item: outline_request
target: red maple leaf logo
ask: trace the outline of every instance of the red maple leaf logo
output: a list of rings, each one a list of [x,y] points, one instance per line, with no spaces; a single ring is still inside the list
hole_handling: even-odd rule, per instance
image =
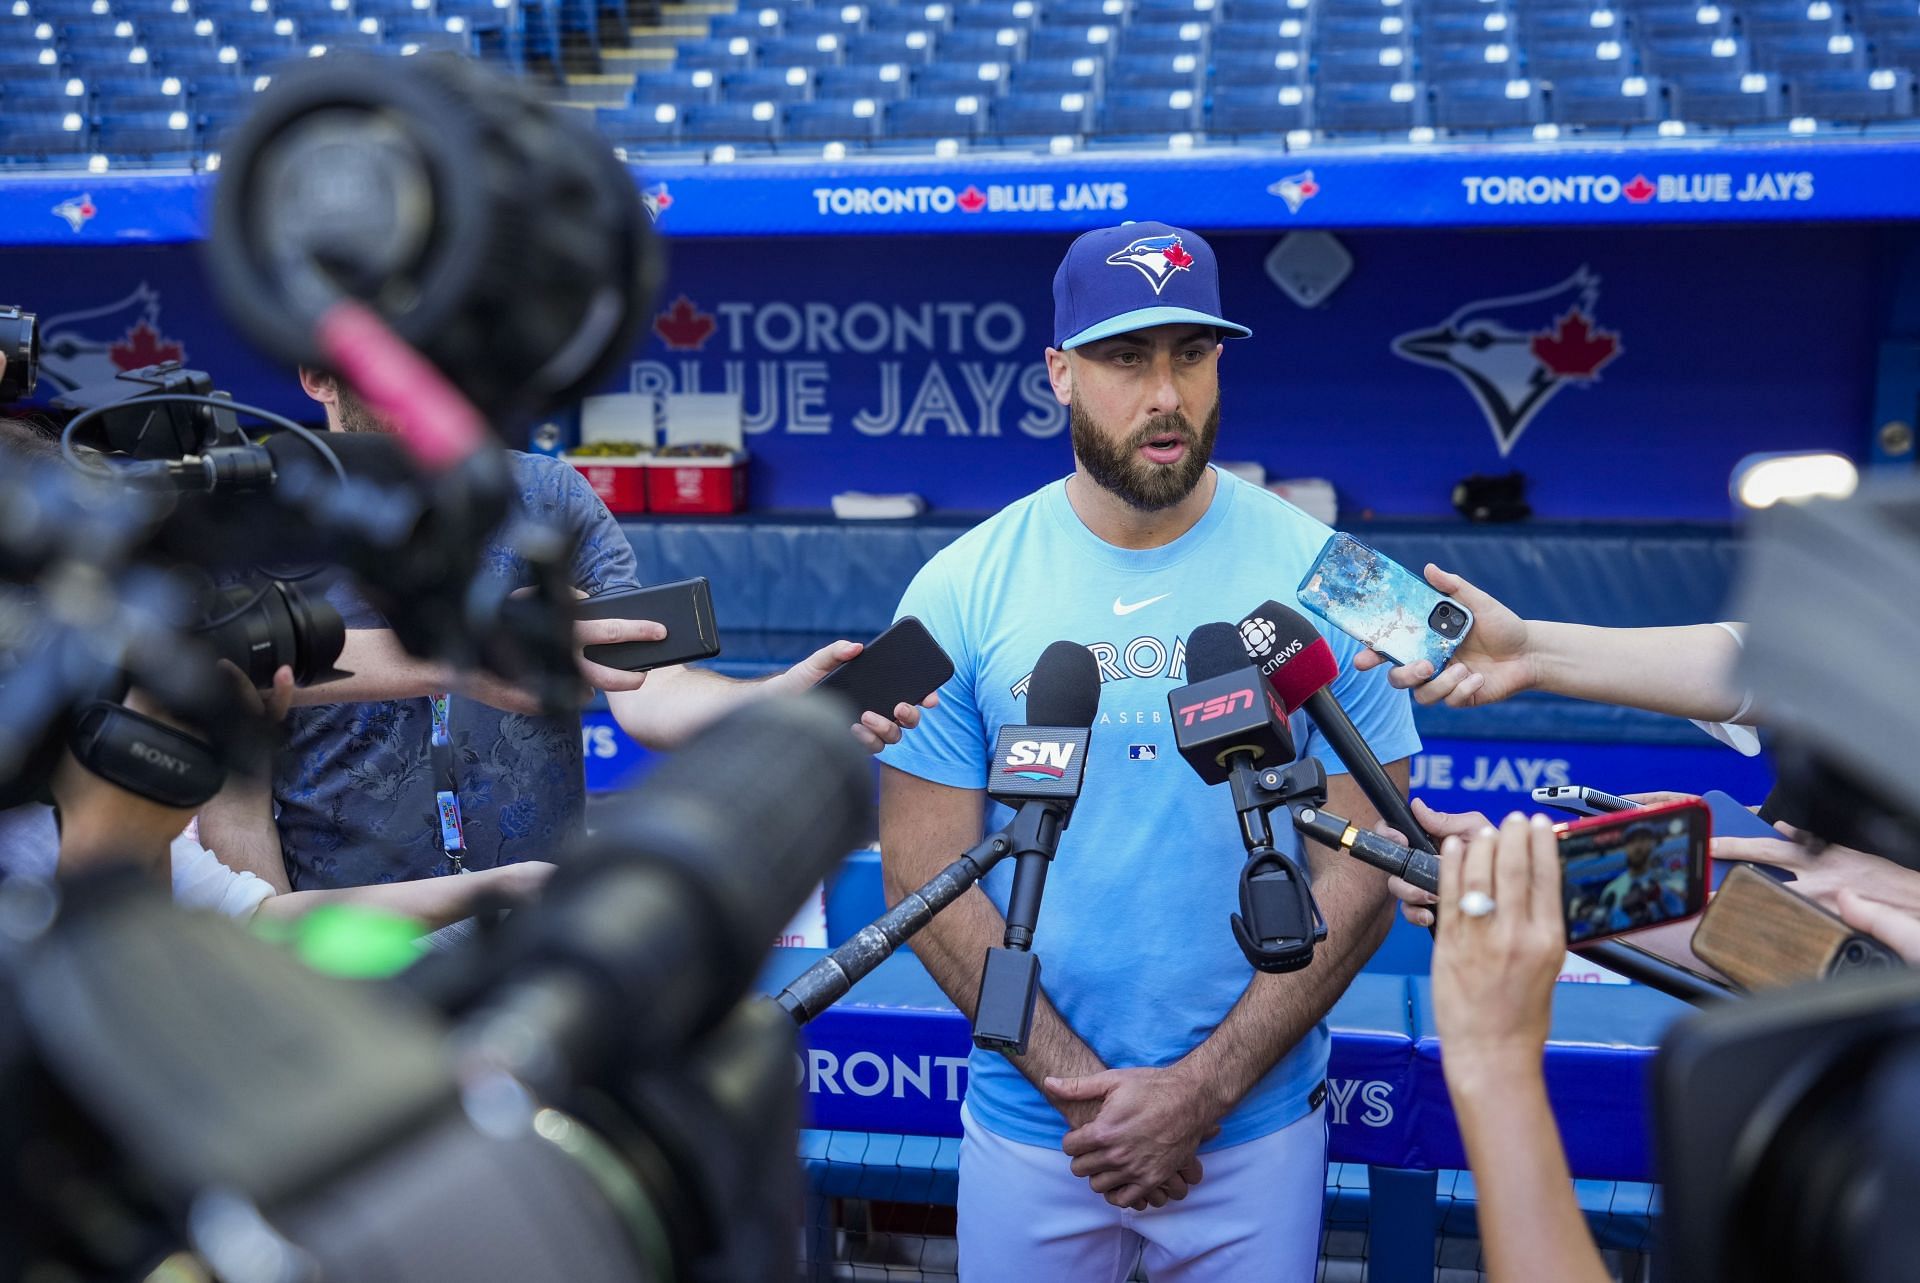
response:
[[[969,184],[967,188],[956,198],[957,203],[963,211],[970,214],[979,212],[987,202],[985,195],[973,184]]]
[[[680,351],[696,351],[701,349],[718,327],[714,316],[700,311],[685,294],[677,297],[670,308],[656,316],[652,328],[669,349]]]
[[[1621,188],[1623,192],[1631,202],[1638,204],[1647,202],[1657,192],[1657,187],[1642,174],[1637,175]]]
[[[128,371],[167,361],[179,361],[184,359],[184,350],[181,343],[166,340],[147,322],[143,320],[130,329],[122,340],[112,345],[109,350],[110,357],[119,370]]]
[[[1302,200],[1309,199],[1318,193],[1320,186],[1314,179],[1307,179],[1298,184],[1298,190]]]
[[[1163,256],[1172,267],[1183,270],[1189,268],[1195,260],[1189,252],[1185,251],[1182,245],[1177,241],[1162,252]]]
[[[670,208],[675,201],[665,184],[661,184],[649,191],[648,195],[653,199],[656,209],[663,212]]]
[[[1596,378],[1598,370],[1619,354],[1620,346],[1618,334],[1596,329],[1583,311],[1576,307],[1557,320],[1552,334],[1535,334],[1530,341],[1530,350],[1554,375],[1568,379],[1586,381]]]

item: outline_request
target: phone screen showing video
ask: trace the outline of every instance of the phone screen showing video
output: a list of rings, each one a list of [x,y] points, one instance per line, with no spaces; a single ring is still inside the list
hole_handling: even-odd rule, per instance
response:
[[[1697,913],[1704,904],[1706,853],[1711,816],[1699,802],[1599,816],[1562,827],[1559,834],[1568,939],[1572,945],[1657,925]]]

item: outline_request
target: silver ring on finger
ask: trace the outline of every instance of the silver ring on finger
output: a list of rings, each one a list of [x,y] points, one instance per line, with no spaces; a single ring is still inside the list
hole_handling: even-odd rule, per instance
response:
[[[1460,898],[1459,907],[1462,914],[1470,918],[1483,918],[1492,914],[1497,906],[1494,900],[1488,893],[1476,889],[1465,892]]]

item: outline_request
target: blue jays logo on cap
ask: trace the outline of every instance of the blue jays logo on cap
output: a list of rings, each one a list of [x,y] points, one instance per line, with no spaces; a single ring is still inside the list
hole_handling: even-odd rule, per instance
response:
[[[1140,238],[1104,260],[1110,265],[1134,267],[1146,277],[1157,296],[1174,273],[1188,271],[1195,261],[1194,256],[1185,250],[1180,236],[1176,234]]]
[[[1162,325],[1195,324],[1210,327],[1222,337],[1246,337],[1251,332],[1221,316],[1219,271],[1213,250],[1199,234],[1158,222],[1141,222],[1094,230],[1081,235],[1071,244],[1054,277],[1055,316],[1054,347],[1063,351],[1105,338]]]

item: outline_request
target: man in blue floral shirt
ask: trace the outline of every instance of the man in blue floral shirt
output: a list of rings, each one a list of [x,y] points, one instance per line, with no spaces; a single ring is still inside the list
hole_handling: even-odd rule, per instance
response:
[[[342,580],[327,590],[349,629],[339,665],[356,676],[344,682],[296,691],[288,744],[275,763],[273,786],[280,858],[259,805],[237,790],[202,813],[202,839],[233,867],[248,869],[286,891],[355,886],[484,869],[527,859],[550,859],[583,828],[585,792],[579,718],[542,716],[525,694],[493,678],[456,673],[406,654],[380,617]],[[632,674],[580,661],[583,677],[606,693],[613,716],[630,735],[652,747],[668,747],[738,703],[765,694],[803,690],[860,652],[855,643],[838,642],[765,682],[739,682],[687,667]],[[587,597],[639,586],[631,546],[611,515],[575,467],[553,457],[509,452],[524,514],[577,537],[572,583]],[[322,373],[302,371],[303,388],[324,407],[333,431],[385,431],[360,400]],[[634,620],[596,620],[576,625],[578,644],[662,638],[660,624]],[[891,721],[869,713],[851,730],[873,752],[917,723],[919,710],[902,704]],[[525,565],[508,548],[490,549],[488,570],[523,586],[531,581]],[[443,793],[458,799],[448,829]]]

